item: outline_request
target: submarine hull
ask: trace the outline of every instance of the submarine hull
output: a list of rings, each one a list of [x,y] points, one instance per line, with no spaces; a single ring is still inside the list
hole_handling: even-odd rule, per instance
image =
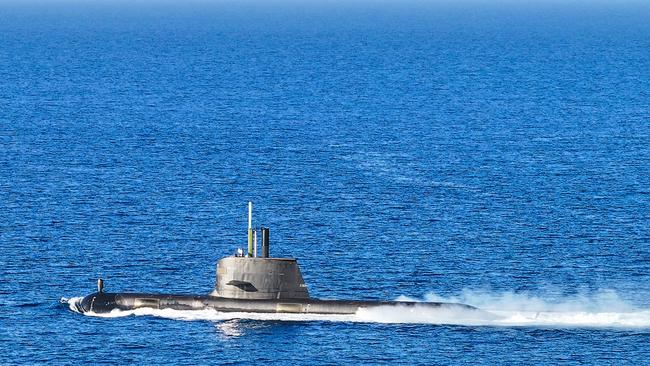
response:
[[[323,300],[310,298],[306,299],[235,299],[206,295],[147,294],[143,293],[111,293],[97,292],[84,297],[76,306],[78,312],[85,313],[94,313],[98,314],[109,313],[115,310],[127,311],[142,308],[186,310],[200,310],[211,309],[221,312],[285,313],[322,314],[353,314],[362,308],[370,308],[384,306],[422,306],[434,308],[453,308],[469,310],[478,310],[470,305],[454,303],[432,302],[373,301]]]

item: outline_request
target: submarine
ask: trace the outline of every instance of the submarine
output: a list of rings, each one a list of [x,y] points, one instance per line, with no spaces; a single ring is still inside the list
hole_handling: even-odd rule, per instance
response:
[[[214,288],[209,294],[199,295],[104,292],[104,281],[100,278],[97,282],[97,292],[90,294],[71,304],[79,313],[100,314],[144,308],[186,310],[203,310],[210,309],[220,312],[331,314],[355,314],[357,310],[389,306],[395,306],[474,310],[479,309],[465,304],[441,302],[383,301],[357,300],[323,300],[311,297],[303,278],[296,258],[274,258],[269,255],[269,227],[260,227],[261,239],[261,255],[257,256],[257,229],[252,228],[252,202],[248,202],[248,250],[246,254],[241,248],[233,255],[219,259],[216,269],[216,283]]]

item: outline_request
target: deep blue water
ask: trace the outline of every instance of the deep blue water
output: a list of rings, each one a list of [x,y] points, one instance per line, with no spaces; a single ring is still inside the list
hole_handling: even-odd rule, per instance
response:
[[[532,5],[422,2],[273,3],[199,2],[181,6],[163,2],[116,3],[0,2],[0,364],[44,363],[301,364],[645,364],[650,358],[650,8],[641,2],[562,3],[549,1]],[[298,257],[312,296],[327,298],[394,299],[399,296],[454,299],[498,311],[551,311],[558,324],[522,323],[504,325],[442,324],[426,317],[411,324],[384,324],[379,317],[370,322],[199,319],[190,322],[158,316],[131,316],[105,319],[73,313],[59,299],[89,294],[101,275],[111,291],[208,293],[214,284],[214,262],[246,244],[246,201],[255,201],[255,222],[271,226],[271,253]],[[579,319],[595,316],[586,326]]]

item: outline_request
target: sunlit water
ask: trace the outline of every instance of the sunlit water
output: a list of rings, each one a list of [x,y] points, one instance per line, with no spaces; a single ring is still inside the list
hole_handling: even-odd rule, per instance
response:
[[[542,2],[536,5],[412,3],[282,4],[229,3],[174,5],[158,2],[76,4],[0,2],[0,363],[277,364],[644,364],[650,357],[650,109],[650,13],[647,3]],[[271,226],[271,255],[297,257],[312,296],[327,299],[450,301],[476,306],[480,312],[394,307],[362,310],[349,316],[239,314],[145,309],[88,317],[70,310],[70,303],[95,290],[96,278],[105,278],[107,291],[209,294],[214,285],[215,261],[246,245],[246,201],[255,201],[255,225]]]

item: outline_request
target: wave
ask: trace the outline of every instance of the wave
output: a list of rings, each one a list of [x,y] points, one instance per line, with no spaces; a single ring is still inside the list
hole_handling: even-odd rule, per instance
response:
[[[426,295],[423,300],[399,296],[396,301],[431,301],[465,303],[481,309],[475,310],[452,307],[433,308],[422,306],[383,306],[374,308],[360,309],[356,314],[346,315],[263,313],[220,312],[212,309],[198,310],[183,310],[143,308],[125,311],[115,310],[107,314],[83,313],[85,315],[109,318],[132,316],[148,316],[187,321],[208,321],[221,322],[238,319],[269,321],[309,321],[424,324],[479,326],[520,327],[577,328],[650,328],[650,309],[639,308],[623,300],[613,291],[600,291],[591,295],[584,294],[552,300],[524,293],[503,292],[497,293],[466,290],[458,296],[444,297],[431,293]],[[76,297],[69,299],[62,299],[72,311],[78,311],[77,306],[82,297]]]

